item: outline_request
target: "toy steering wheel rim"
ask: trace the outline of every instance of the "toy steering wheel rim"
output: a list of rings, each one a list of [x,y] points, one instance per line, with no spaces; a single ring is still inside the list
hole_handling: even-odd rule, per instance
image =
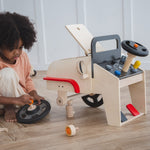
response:
[[[36,104],[38,104],[38,102],[36,99],[33,104],[33,105],[38,105],[37,106],[38,107],[34,110],[30,112],[29,110],[28,112],[28,109],[30,105],[27,105],[27,104],[20,108],[18,112],[16,114],[17,121],[20,123],[29,124],[34,123],[40,120],[46,116],[50,111],[51,110],[51,106],[49,102],[45,100],[41,100],[41,104],[39,105]]]
[[[122,44],[123,49],[130,53],[134,55],[143,57],[148,55],[149,53],[147,49],[147,48],[140,44],[136,42],[127,40],[123,40],[125,41],[122,41],[121,46]]]

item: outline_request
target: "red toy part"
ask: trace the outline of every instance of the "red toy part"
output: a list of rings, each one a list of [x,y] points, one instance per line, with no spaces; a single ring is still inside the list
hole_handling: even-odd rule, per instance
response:
[[[126,104],[127,109],[130,111],[133,116],[136,116],[140,114],[132,104],[128,104],[127,106]]]
[[[75,80],[72,79],[62,78],[48,77],[42,78],[45,80],[58,81],[65,82],[69,82],[71,85],[72,83],[72,85],[74,88],[75,93],[80,93],[80,88],[78,84]]]

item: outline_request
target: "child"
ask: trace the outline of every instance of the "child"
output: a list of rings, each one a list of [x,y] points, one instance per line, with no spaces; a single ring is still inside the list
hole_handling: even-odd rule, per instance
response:
[[[30,49],[35,41],[36,41],[36,34],[33,25],[28,18],[28,17],[14,13],[4,12],[6,13],[0,13],[0,101],[1,107],[0,111],[1,115],[4,111],[4,119],[8,122],[16,122],[16,116],[15,107],[13,106],[19,105],[23,106],[23,105],[31,103],[31,99],[38,100],[38,101],[40,105],[40,100],[45,98],[38,95],[35,89],[32,81],[30,77],[30,73],[31,67],[29,60],[26,53],[22,50],[23,46],[26,49]]]

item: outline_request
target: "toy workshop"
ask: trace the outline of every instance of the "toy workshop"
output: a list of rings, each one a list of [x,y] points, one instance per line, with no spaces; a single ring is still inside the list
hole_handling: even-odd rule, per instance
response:
[[[150,83],[150,35],[149,31],[150,22],[147,16],[150,12],[149,5],[149,0],[88,0],[2,0],[0,2],[0,141],[2,150],[69,150],[146,150],[150,149]]]

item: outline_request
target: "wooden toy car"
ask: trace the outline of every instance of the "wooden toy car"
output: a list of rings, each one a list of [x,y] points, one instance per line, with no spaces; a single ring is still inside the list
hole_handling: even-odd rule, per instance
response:
[[[145,56],[149,54],[146,48],[140,44],[132,41],[123,41],[122,44],[123,48],[128,51],[128,55],[127,59],[123,56],[121,56],[121,41],[119,35],[114,35],[97,37],[93,37],[88,31],[85,26],[81,24],[76,25],[67,25],[66,28],[85,51],[85,56],[78,57],[65,59],[56,61],[51,64],[50,65],[47,72],[47,77],[43,78],[47,81],[47,88],[50,90],[54,90],[58,91],[57,104],[60,105],[65,105],[67,104],[66,108],[68,117],[73,117],[74,112],[71,104],[71,100],[79,96],[80,97],[82,96],[83,100],[91,107],[98,107],[104,103],[107,121],[109,125],[120,126],[146,113],[146,107],[145,80],[144,71],[138,68],[131,64],[132,60],[136,55],[141,56]],[[140,114],[130,119],[122,119],[126,117],[121,110],[120,93],[120,89],[128,85],[131,96],[133,106],[140,112]],[[105,51],[100,44],[99,41],[112,40],[113,38],[116,42],[116,49],[110,50]],[[92,98],[93,102],[89,102],[88,98]],[[67,96],[70,92],[75,94]],[[133,51],[137,51],[140,53],[133,53]],[[101,95],[100,99],[97,98]]]

